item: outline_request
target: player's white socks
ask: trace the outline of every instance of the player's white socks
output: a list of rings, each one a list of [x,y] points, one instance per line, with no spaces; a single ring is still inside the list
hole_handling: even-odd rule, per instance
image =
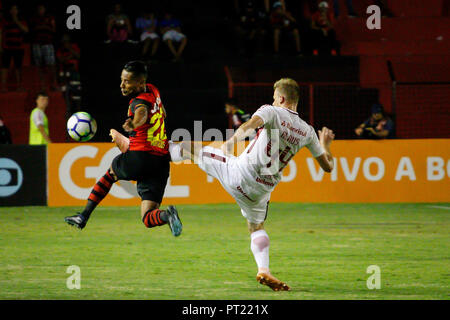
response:
[[[169,141],[169,151],[171,158],[173,162],[177,162],[185,160],[182,156],[182,152],[181,143],[175,143],[171,141]]]
[[[252,233],[251,236],[251,249],[255,258],[259,271],[264,271],[269,272],[269,243],[270,245],[269,237],[265,230],[259,230]]]

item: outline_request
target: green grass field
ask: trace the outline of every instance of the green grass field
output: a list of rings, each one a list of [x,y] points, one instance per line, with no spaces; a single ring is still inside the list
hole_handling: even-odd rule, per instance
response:
[[[74,213],[78,208],[17,207],[0,209],[0,299],[425,299],[450,299],[449,237],[450,204],[392,204],[388,205],[270,204],[266,228],[271,240],[270,253],[272,273],[293,287],[291,292],[275,292],[255,282],[256,266],[250,250],[249,236],[245,221],[236,205],[189,205],[177,206],[185,229],[180,237],[174,239],[167,226],[147,230],[141,223],[138,208],[120,208],[98,207],[83,232],[63,223],[64,216]],[[66,288],[67,268],[70,264],[81,267],[81,290],[70,290]],[[381,270],[381,290],[368,290],[365,283],[370,275],[365,272],[369,265],[378,265]]]

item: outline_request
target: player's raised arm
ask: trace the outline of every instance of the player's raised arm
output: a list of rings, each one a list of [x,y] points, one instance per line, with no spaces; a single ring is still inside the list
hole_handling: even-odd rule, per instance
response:
[[[124,130],[128,132],[130,132],[144,124],[146,122],[148,113],[147,108],[143,105],[139,106],[139,104],[136,108],[135,114],[133,118],[133,120],[129,119],[126,120],[123,126]]]
[[[323,126],[322,130],[319,130],[319,141],[321,146],[325,151],[323,154],[315,158],[321,167],[325,172],[330,172],[333,170],[334,166],[334,162],[333,157],[330,150],[330,146],[335,136],[332,130],[329,129]]]
[[[226,141],[222,147],[222,151],[226,154],[231,153],[234,144],[238,142],[243,140],[253,134],[255,129],[256,129],[263,126],[264,122],[262,118],[256,115],[254,115],[251,119],[241,125],[230,139]]]

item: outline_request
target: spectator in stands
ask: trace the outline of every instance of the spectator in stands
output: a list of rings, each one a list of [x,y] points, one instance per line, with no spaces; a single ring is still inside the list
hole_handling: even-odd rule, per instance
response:
[[[80,50],[77,44],[73,42],[68,34],[64,34],[62,38],[60,47],[57,51],[57,57],[59,69],[59,79],[62,91],[63,91],[68,111],[71,110],[70,114],[75,111],[80,111],[81,105],[81,83],[79,66],[80,62]]]
[[[170,13],[166,13],[163,19],[160,24],[161,32],[163,41],[166,43],[169,49],[173,56],[173,61],[176,62],[180,61],[183,52],[187,43],[187,38],[181,31],[181,22]]]
[[[243,54],[252,52],[256,51],[258,55],[262,52],[262,48],[264,37],[266,32],[264,28],[264,23],[265,13],[259,11],[253,1],[247,1],[244,8],[239,14],[239,20],[235,28],[237,43],[237,47],[239,54]]]
[[[225,111],[227,115],[229,118],[231,117],[233,129],[235,129],[235,130],[241,126],[241,124],[249,120],[251,116],[251,115],[239,108],[237,106],[236,100],[232,98],[225,100]]]
[[[352,0],[346,0],[346,4],[348,13],[348,17],[353,18],[357,16],[353,8]],[[334,14],[337,19],[340,15],[339,0],[333,0],[334,2],[333,1]]]
[[[33,36],[32,43],[32,52],[35,65],[38,67],[41,86],[44,90],[46,87],[46,80],[47,74],[50,78],[50,86],[51,90],[57,90],[57,82],[55,60],[55,51],[53,43],[56,30],[56,26],[54,17],[46,12],[46,7],[41,3],[37,8],[37,15],[31,20],[31,27]]]
[[[154,13],[153,13],[148,10],[144,12],[143,16],[138,18],[136,21],[136,28],[140,34],[140,40],[142,43],[142,59],[146,60],[149,49],[151,46],[151,52],[150,56],[153,60],[157,52],[159,46],[160,38],[156,31],[158,21],[157,20]]]
[[[375,103],[372,107],[372,116],[363,123],[358,127],[355,130],[356,135],[361,138],[372,139],[377,139],[392,138],[394,134],[394,124],[392,120],[385,113],[381,104]]]
[[[313,34],[314,48],[317,49],[319,54],[328,55],[331,53],[333,55],[340,54],[340,45],[336,38],[336,33],[334,29],[334,15],[329,10],[329,4],[325,1],[319,2],[319,11],[313,14],[311,21],[311,27]]]
[[[0,144],[12,144],[12,140],[10,130],[8,129],[0,114]]]
[[[78,78],[77,74],[79,73],[80,50],[77,44],[73,43],[72,42],[69,34],[64,34],[61,41],[61,45],[57,52],[57,56],[59,71],[59,77],[63,88],[65,88],[70,79],[74,77]]]
[[[29,145],[39,145],[51,143],[49,135],[48,119],[45,113],[46,108],[48,107],[49,99],[48,95],[44,92],[39,92],[36,97],[36,107],[32,111],[30,117],[30,122]]]
[[[279,51],[280,37],[282,32],[290,33],[293,37],[296,51],[297,55],[301,56],[300,34],[297,26],[297,22],[290,12],[286,10],[281,2],[278,1],[273,4],[273,8],[272,12],[270,16],[270,22],[272,27],[273,33],[274,54],[278,56]]]
[[[113,8],[113,12],[107,18],[107,32],[108,40],[104,41],[107,43],[115,42],[118,43],[129,42],[133,42],[129,38],[132,33],[132,28],[130,20],[126,14],[122,13],[122,7],[120,3],[116,3]]]
[[[9,68],[13,60],[14,66],[14,72],[17,84],[17,90],[23,90],[22,83],[22,66],[24,55],[24,49],[23,40],[24,34],[29,31],[27,23],[19,15],[18,5],[12,5],[10,8],[8,13],[5,18],[0,21],[0,27],[2,31],[2,59],[1,82],[1,91],[6,91],[6,82]]]

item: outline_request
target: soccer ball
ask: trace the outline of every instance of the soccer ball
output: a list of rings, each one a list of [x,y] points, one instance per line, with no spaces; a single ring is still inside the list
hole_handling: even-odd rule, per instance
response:
[[[97,125],[95,119],[89,114],[85,112],[77,112],[70,117],[67,122],[67,130],[70,137],[76,141],[87,141],[91,139],[95,134],[97,130]]]

